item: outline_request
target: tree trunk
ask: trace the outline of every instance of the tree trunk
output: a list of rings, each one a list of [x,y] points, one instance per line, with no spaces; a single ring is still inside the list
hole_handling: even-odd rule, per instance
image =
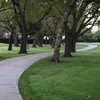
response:
[[[71,52],[71,37],[67,35],[66,34],[65,41],[65,48],[64,57],[72,57]]]
[[[43,47],[43,37],[40,37],[38,41],[38,43],[39,47]]]
[[[76,52],[76,42],[74,42],[76,41],[72,42],[71,47],[71,52]]]
[[[20,23],[19,27],[22,34],[21,43],[21,45],[19,53],[22,54],[27,53],[27,42],[28,38],[27,27],[25,20],[25,16],[24,13],[23,15],[21,11],[20,14],[21,12],[20,17]]]
[[[51,35],[49,38],[49,42],[50,46],[52,46],[52,42],[53,40]]]
[[[46,35],[45,42],[46,46],[48,44],[48,40]]]
[[[27,43],[27,34],[26,33],[22,33],[21,43],[21,47],[19,52],[20,54],[27,53],[27,47],[26,49]]]
[[[53,38],[52,44],[52,48],[56,47],[55,46],[56,36],[51,37]]]
[[[41,33],[39,34],[38,35],[38,45],[39,47],[43,47],[43,34]]]
[[[71,42],[71,52],[76,52],[76,39],[74,38]]]
[[[60,28],[59,31],[57,34],[57,36],[55,44],[54,54],[52,60],[51,61],[55,62],[59,62],[60,52],[61,42],[62,36]]]
[[[14,33],[13,37],[14,41],[14,46],[19,46],[18,40],[18,36],[17,33]]]
[[[10,36],[9,43],[8,51],[9,50],[10,51],[12,51],[12,47],[13,41],[13,31]]]
[[[37,35],[36,33],[33,39],[33,42],[32,47],[35,48],[37,47]]]
[[[38,47],[36,46],[37,42],[36,44],[37,41],[34,37],[32,47],[34,48]]]

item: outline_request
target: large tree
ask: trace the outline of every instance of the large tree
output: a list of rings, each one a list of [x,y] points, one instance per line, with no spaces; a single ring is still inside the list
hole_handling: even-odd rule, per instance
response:
[[[57,36],[55,44],[54,53],[52,60],[54,62],[59,62],[60,53],[60,49],[61,43],[62,35],[65,30],[66,25],[68,21],[69,15],[70,15],[73,8],[76,2],[76,0],[71,0],[67,5],[65,4],[67,6],[65,12],[64,12],[62,20],[58,30]]]
[[[75,52],[75,48],[77,39],[82,35],[91,29],[94,25],[98,19],[99,15],[99,11],[100,5],[96,3],[98,2],[94,1],[96,2],[92,1],[86,0],[82,0],[77,2],[76,3],[72,12],[71,11],[71,15],[70,15],[68,23],[66,23],[65,34],[66,37],[65,42],[65,52],[64,56],[67,57],[71,57],[71,55],[72,57],[71,52]]]
[[[11,0],[11,2],[13,6],[13,10],[15,14],[16,20],[17,20],[20,31],[21,34],[22,32],[21,47],[19,53],[27,53],[26,47],[27,43],[28,31],[28,23],[31,22],[34,24],[34,23],[36,24],[44,18],[48,12],[47,11],[49,5],[50,4],[46,5],[46,1],[48,2],[48,0],[41,0],[42,1],[38,0],[19,0],[21,1],[17,0]]]
[[[0,5],[0,27],[4,29],[2,30],[4,30],[11,33],[9,41],[9,45],[8,50],[12,50],[12,44],[13,36],[16,32],[15,33],[15,28],[16,24],[13,13],[12,14],[11,8],[8,2],[4,1],[1,0]]]

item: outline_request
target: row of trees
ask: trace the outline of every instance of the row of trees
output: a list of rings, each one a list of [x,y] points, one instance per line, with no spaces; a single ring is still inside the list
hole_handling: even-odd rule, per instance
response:
[[[98,0],[19,0],[0,0],[0,23],[0,27],[11,33],[10,37],[10,41],[9,50],[13,49],[12,48],[12,40],[13,38],[17,47],[18,45],[18,41],[17,43],[18,37],[18,32],[21,36],[21,45],[19,53],[27,53],[26,44],[27,46],[28,37],[34,37],[33,46],[34,48],[38,42],[39,46],[42,46],[42,42],[45,35],[45,38],[49,37],[50,43],[50,44],[54,50],[54,54],[52,60],[54,62],[59,62],[60,52],[60,51],[62,36],[65,36],[65,48],[64,57],[72,57],[71,52],[75,52],[75,48],[77,39],[83,35],[92,28],[95,24],[99,24],[100,5],[100,1]]]
[[[67,10],[66,8],[65,11],[62,15],[63,17],[61,22],[61,26],[60,28],[62,29],[58,29],[61,31],[59,31],[57,36],[55,49],[54,56],[52,60],[55,62],[59,62],[60,49],[61,41],[60,43],[61,39],[61,34],[64,33],[65,33],[65,50],[64,57],[72,57],[71,52],[75,52],[75,47],[77,39],[82,35],[91,29],[97,21],[99,17],[100,3],[99,5],[100,1],[96,0],[95,1],[93,0],[80,0],[82,1],[75,0],[71,0],[68,4]],[[89,28],[86,27],[90,26],[89,27]]]
[[[96,31],[95,32],[95,33],[90,31],[86,32],[86,33],[79,37],[78,41],[91,42],[100,42],[100,30]]]

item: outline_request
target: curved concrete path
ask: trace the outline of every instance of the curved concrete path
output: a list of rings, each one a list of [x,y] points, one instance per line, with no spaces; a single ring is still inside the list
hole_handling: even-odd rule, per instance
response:
[[[18,87],[18,80],[20,76],[23,72],[26,69],[30,66],[35,62],[39,60],[48,56],[50,56],[54,53],[51,52],[49,53],[41,53],[29,55],[18,57],[8,59],[1,61],[0,62],[0,100],[22,100],[22,98],[19,92]],[[76,50],[79,51],[80,51],[92,49],[98,47],[95,45],[85,44],[89,46],[87,48]]]
[[[96,48],[97,46],[98,45],[86,44],[79,44],[82,45],[86,45],[87,47],[86,48],[75,50],[78,51],[84,51]]]

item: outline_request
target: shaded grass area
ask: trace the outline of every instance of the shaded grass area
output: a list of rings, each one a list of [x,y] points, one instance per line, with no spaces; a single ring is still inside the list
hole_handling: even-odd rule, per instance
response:
[[[8,51],[8,44],[6,44],[0,43],[0,60],[3,60],[9,58],[19,56],[23,56],[27,54],[18,54],[20,47],[17,47],[13,46],[13,50],[12,51]],[[42,47],[32,48],[32,46],[30,43],[29,47],[28,54],[31,54],[43,52],[50,52],[54,50],[54,49],[49,46],[50,45],[45,45]],[[87,46],[84,45],[77,45],[78,50],[79,48],[83,48]],[[62,50],[64,50],[64,44],[61,49]]]
[[[73,55],[78,57],[70,58],[61,58],[61,61],[64,61],[64,63],[60,63],[58,64],[50,62],[49,59],[51,59],[51,57],[46,58],[39,61],[34,64],[24,72],[19,80],[19,85],[20,91],[22,95],[24,100],[100,100],[100,44],[98,44],[98,48],[91,50],[80,52],[74,53]],[[62,53],[61,55],[63,55]]]

